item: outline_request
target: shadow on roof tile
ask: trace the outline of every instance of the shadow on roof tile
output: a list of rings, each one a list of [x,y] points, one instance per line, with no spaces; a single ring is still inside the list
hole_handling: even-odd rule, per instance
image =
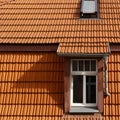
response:
[[[44,62],[46,56],[42,56],[36,63],[30,63],[32,64],[28,67],[29,66],[24,65],[21,67],[24,67],[24,68],[20,68],[24,71],[26,66],[27,67],[30,69],[28,70],[23,72],[23,75],[21,74],[20,78],[19,78],[11,84],[12,86],[12,92],[16,91],[18,92],[22,92],[22,94],[28,94],[26,95],[33,94],[37,94],[37,96],[38,96],[42,95],[43,97],[42,102],[40,98],[41,104],[54,104],[59,105],[57,106],[61,108],[59,109],[63,109],[61,105],[63,104],[63,70],[59,68],[63,68],[61,63],[57,62],[56,63],[48,60],[48,62]],[[26,101],[25,98],[22,102],[24,103]],[[49,57],[48,59],[50,59]],[[23,64],[25,64],[24,62]],[[38,103],[40,103],[39,101]]]
[[[77,1],[79,2],[75,5],[77,6],[73,15],[73,18],[78,18],[79,20],[80,16],[80,1]]]

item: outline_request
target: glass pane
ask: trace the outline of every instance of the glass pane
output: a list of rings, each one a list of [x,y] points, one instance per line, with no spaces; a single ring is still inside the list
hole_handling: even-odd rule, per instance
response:
[[[96,60],[91,60],[91,71],[96,71]]]
[[[77,71],[77,61],[72,61],[72,71]]]
[[[96,83],[96,76],[86,76],[86,82],[89,83],[89,82],[97,84]]]
[[[79,71],[83,71],[83,61],[81,59],[79,62]]]
[[[74,75],[73,78],[73,103],[83,103],[83,76],[81,75]]]
[[[85,62],[85,71],[90,71],[90,62],[91,61],[87,60]]]
[[[96,76],[86,76],[86,103],[96,103]]]

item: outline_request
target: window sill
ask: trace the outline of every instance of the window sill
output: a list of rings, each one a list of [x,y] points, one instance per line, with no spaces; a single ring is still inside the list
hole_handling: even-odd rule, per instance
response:
[[[94,113],[99,112],[97,108],[95,107],[78,107],[74,106],[76,107],[71,107],[69,112],[72,113]]]

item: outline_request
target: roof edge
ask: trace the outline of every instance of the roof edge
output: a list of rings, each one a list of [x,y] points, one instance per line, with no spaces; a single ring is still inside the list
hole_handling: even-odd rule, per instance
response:
[[[17,52],[15,51],[20,52],[25,51],[25,52],[29,51],[27,52],[35,52],[44,51],[42,52],[46,51],[51,52],[52,51],[56,52],[58,48],[58,45],[60,44],[0,44],[0,52]]]
[[[83,53],[85,54],[77,53],[57,53],[57,55],[67,57],[100,57],[109,56],[111,54],[109,53],[92,53],[94,54],[90,53]]]

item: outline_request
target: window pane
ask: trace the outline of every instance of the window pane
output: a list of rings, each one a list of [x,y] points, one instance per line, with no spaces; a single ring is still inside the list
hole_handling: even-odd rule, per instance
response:
[[[77,61],[72,61],[72,71],[77,71]]]
[[[81,59],[79,62],[79,71],[83,71],[83,61]]]
[[[86,76],[86,82],[89,83],[89,82],[92,83],[96,84],[96,76]]]
[[[87,60],[85,62],[85,71],[90,71],[90,62],[91,61]]]
[[[96,76],[86,76],[86,103],[96,103]]]
[[[74,75],[73,78],[73,103],[83,103],[83,76],[81,75]]]
[[[91,60],[91,71],[96,71],[96,61],[95,60]]]

